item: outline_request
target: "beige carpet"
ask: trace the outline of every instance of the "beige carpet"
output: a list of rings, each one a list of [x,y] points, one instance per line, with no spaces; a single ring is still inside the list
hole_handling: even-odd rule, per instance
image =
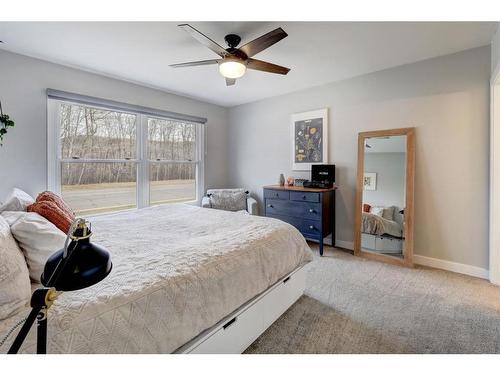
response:
[[[500,353],[500,288],[483,280],[445,271],[423,268],[408,269],[362,259],[328,247],[323,258],[316,257],[308,266],[306,294],[296,303],[247,349],[246,353]]]

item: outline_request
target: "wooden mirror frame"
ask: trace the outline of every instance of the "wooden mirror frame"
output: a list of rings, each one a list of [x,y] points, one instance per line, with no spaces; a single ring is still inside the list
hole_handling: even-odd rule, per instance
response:
[[[406,266],[413,267],[414,215],[414,185],[415,163],[415,128],[401,128],[395,129],[362,132],[358,134],[357,176],[355,205],[356,209],[355,213],[354,248],[354,255],[388,263]],[[394,136],[402,136],[407,135],[406,144],[406,203],[404,216],[405,224],[405,249],[403,255],[403,259],[394,257],[390,255],[372,253],[361,250],[361,226],[363,191],[364,164],[365,146],[365,140],[368,138]]]

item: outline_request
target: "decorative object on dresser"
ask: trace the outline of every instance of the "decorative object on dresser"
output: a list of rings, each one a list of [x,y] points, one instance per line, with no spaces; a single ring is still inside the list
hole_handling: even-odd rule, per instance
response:
[[[284,174],[280,174],[279,180],[279,184],[280,186],[284,186],[285,184],[285,179]]]
[[[202,198],[201,206],[204,208],[208,208],[219,209],[229,211],[245,211],[252,215],[258,215],[258,210],[257,201],[249,195],[249,192],[242,188],[237,188],[235,189],[208,189],[205,197]]]
[[[295,180],[296,179],[292,176],[289,176],[287,179],[287,185],[290,186],[294,186]]]
[[[321,189],[329,188],[334,186],[335,178],[335,165],[331,164],[315,164],[311,166],[311,181],[307,181],[303,183],[303,186],[309,188],[323,188]]]
[[[311,170],[312,164],[324,164],[328,163],[328,109],[324,109],[294,114],[292,116],[292,170]]]
[[[265,216],[280,219],[296,227],[302,234],[306,238],[319,241],[319,245],[320,255],[323,256],[323,241],[326,236],[332,234],[332,246],[335,246],[335,194],[336,186],[324,189],[297,187],[283,187],[274,185],[272,186],[264,186]]]
[[[306,179],[296,178],[294,180],[294,186],[300,187],[304,187],[304,183],[310,181]]]

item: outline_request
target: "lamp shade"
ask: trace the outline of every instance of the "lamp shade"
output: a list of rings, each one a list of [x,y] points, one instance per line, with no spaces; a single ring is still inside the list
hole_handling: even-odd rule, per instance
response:
[[[59,250],[49,257],[45,265],[41,280],[42,284],[47,287],[53,287],[60,291],[71,291],[86,288],[95,284],[102,280],[111,272],[112,266],[110,255],[103,247],[90,242],[90,231],[86,232],[85,238],[79,238],[76,229],[75,233],[78,239],[73,239],[68,247],[66,257],[64,249]]]
[[[240,78],[245,74],[246,70],[246,66],[239,60],[226,59],[221,63],[219,65],[219,70],[220,74],[226,78],[233,79]]]

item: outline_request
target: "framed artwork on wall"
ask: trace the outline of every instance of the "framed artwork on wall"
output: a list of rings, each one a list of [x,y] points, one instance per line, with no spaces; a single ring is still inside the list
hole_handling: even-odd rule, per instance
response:
[[[302,170],[306,171],[311,170],[311,164],[328,164],[328,108],[318,110],[292,114],[291,118],[292,132],[291,130],[292,140],[292,170]]]
[[[373,173],[368,172],[364,173],[363,184],[364,191],[365,190],[373,191],[376,190],[377,177],[377,173]]]

